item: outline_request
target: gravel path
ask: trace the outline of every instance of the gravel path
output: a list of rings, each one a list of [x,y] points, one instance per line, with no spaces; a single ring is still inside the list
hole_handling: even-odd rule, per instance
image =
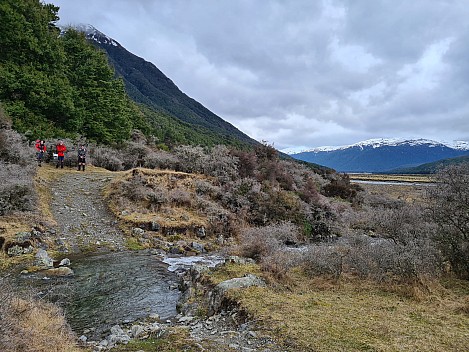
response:
[[[73,172],[60,170],[59,180],[50,184],[50,188],[52,197],[51,208],[58,225],[57,232],[57,244],[73,252],[79,252],[85,249],[90,250],[106,249],[119,250],[124,250],[124,237],[117,225],[117,221],[104,202],[102,194],[103,188],[114,176],[97,172]]]

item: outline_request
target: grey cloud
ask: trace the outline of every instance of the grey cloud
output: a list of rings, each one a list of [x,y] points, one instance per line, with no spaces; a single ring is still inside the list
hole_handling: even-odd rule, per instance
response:
[[[469,8],[466,0],[443,1],[339,0],[310,1],[306,0],[289,1],[273,0],[260,1],[174,0],[141,0],[131,1],[85,0],[78,2],[54,0],[62,9],[60,15],[67,22],[89,22],[124,45],[128,50],[154,63],[185,92],[253,137],[273,141],[277,147],[297,145],[308,146],[350,144],[365,138],[390,137],[415,137],[445,139],[464,138],[468,136],[467,118],[469,107],[466,103],[469,90],[469,46],[469,27],[466,20]],[[450,44],[441,57],[429,55],[429,50],[446,41]]]

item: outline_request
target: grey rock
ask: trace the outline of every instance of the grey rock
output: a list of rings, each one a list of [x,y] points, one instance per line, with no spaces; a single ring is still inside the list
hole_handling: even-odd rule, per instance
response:
[[[244,265],[249,264],[253,264],[256,262],[251,258],[247,258],[236,256],[231,256],[225,261],[231,263]]]
[[[31,232],[17,232],[15,236],[15,240],[18,242],[23,242],[29,240],[31,240],[32,237]]]
[[[23,248],[23,254],[28,254],[33,252],[34,248],[31,246],[27,246],[29,247]]]
[[[133,325],[131,328],[131,333],[132,337],[137,338],[143,334],[144,332],[144,327],[140,325]]]
[[[35,263],[37,266],[44,267],[52,267],[53,265],[53,259],[49,257],[48,252],[42,249],[39,249],[36,254],[35,257]]]
[[[142,235],[146,232],[142,229],[137,227],[132,229],[132,235],[137,236],[144,236]]]
[[[203,227],[196,228],[196,236],[200,238],[205,238],[206,236],[205,228],[202,226]]]
[[[235,278],[222,282],[216,286],[210,298],[209,305],[209,310],[210,314],[216,313],[219,309],[221,305],[223,299],[227,291],[233,289],[245,288],[253,286],[265,287],[266,283],[260,278],[251,274],[249,274],[244,277],[240,278]]]
[[[155,221],[152,221],[150,224],[150,230],[152,231],[156,231],[154,232],[160,231],[161,227],[159,223]]]
[[[205,252],[205,248],[204,245],[197,242],[192,242],[192,248],[197,251],[203,253],[201,252]]]
[[[155,321],[159,321],[160,319],[160,318],[159,314],[154,313],[152,314],[151,314],[147,317],[150,319]]]
[[[184,252],[181,250],[182,249],[176,246],[174,246],[170,248],[169,253],[174,254],[181,254]]]
[[[8,256],[12,257],[13,256],[19,256],[23,254],[24,253],[23,248],[17,245],[13,245],[15,246],[10,247],[7,252]]]

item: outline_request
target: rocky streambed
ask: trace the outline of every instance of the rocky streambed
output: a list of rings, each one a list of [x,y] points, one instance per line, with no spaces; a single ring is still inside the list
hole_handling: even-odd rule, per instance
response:
[[[255,326],[246,319],[246,315],[237,309],[236,305],[227,306],[224,300],[226,291],[232,288],[240,288],[256,285],[263,285],[262,280],[253,276],[229,280],[214,287],[202,287],[201,276],[212,268],[223,264],[227,261],[242,260],[236,257],[226,258],[215,255],[203,255],[191,257],[163,256],[161,251],[151,250],[137,251],[109,252],[83,256],[70,256],[69,267],[72,273],[65,276],[52,276],[48,270],[42,270],[31,273],[15,273],[17,286],[29,291],[42,298],[55,302],[64,308],[67,320],[79,338],[80,343],[97,351],[109,350],[119,344],[126,344],[132,339],[157,338],[162,336],[171,329],[177,326],[186,328],[190,336],[196,341],[210,341],[217,344],[223,344],[228,350],[251,351],[278,351],[270,337],[260,336],[255,332]],[[207,315],[201,316],[198,311],[200,302],[195,303],[192,299],[195,292],[204,292]]]

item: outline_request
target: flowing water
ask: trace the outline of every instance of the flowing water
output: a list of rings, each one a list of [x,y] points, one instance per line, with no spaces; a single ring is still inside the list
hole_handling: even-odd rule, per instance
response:
[[[139,252],[118,252],[82,257],[71,257],[71,267],[75,274],[73,277],[59,278],[47,278],[41,272],[19,276],[18,283],[22,288],[32,288],[37,294],[57,303],[64,307],[67,319],[73,330],[79,335],[85,330],[93,330],[95,338],[106,331],[113,325],[146,317],[152,314],[158,314],[162,320],[170,319],[176,315],[176,305],[180,295],[178,288],[178,277],[176,273],[168,270],[168,265],[164,263],[156,256],[147,251]]]

